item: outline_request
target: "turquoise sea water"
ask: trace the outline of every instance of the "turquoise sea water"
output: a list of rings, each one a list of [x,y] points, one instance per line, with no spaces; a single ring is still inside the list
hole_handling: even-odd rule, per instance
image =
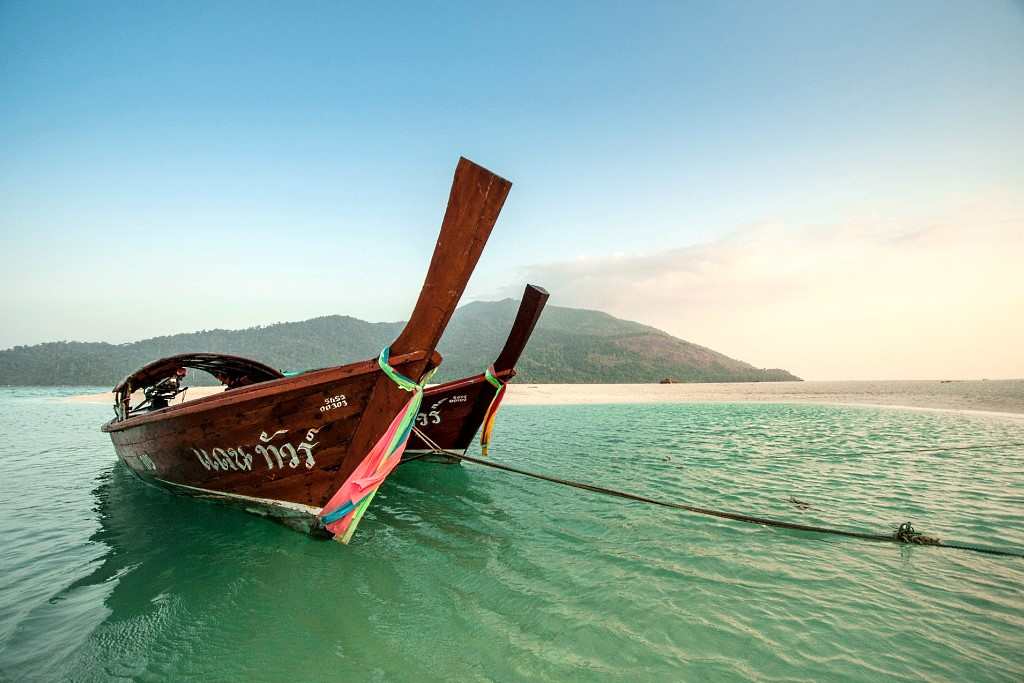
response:
[[[349,547],[316,540],[239,511],[146,487],[118,465],[108,438],[97,430],[110,408],[61,401],[76,390],[4,389],[0,402],[0,680],[494,680],[545,679],[837,681],[1019,681],[1024,679],[1024,560],[921,547],[906,547],[744,525],[616,500],[469,465],[449,466],[418,462],[401,466],[382,489]],[[616,406],[507,406],[499,417],[492,458],[518,466],[693,504],[884,533],[903,520],[944,539],[1024,547],[1024,446],[914,454],[870,454],[890,449],[1024,442],[1024,421],[978,415],[810,405],[687,404]],[[802,511],[787,501],[790,495],[813,505]]]

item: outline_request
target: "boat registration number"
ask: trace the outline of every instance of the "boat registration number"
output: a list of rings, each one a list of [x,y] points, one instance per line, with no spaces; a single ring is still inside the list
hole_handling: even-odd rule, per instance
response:
[[[324,403],[319,409],[321,413],[324,413],[339,408],[348,406],[347,397],[343,394],[339,394],[337,395],[328,397],[324,399]]]

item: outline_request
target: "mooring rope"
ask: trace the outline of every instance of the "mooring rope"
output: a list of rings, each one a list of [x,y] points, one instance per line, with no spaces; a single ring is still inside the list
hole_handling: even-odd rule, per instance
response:
[[[1024,550],[992,548],[965,544],[944,542],[935,537],[926,536],[916,531],[909,522],[902,523],[894,534],[878,534],[805,524],[732,512],[717,510],[657,499],[573,480],[547,475],[462,454],[442,448],[415,427],[413,431],[436,453],[472,463],[536,479],[596,493],[678,510],[735,521],[785,529],[835,535],[876,542],[889,542],[901,544],[927,545],[936,547],[957,549],[992,555],[1024,558]]]

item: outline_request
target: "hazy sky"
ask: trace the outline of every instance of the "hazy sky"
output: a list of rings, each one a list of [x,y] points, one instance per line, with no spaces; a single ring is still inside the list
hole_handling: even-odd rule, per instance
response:
[[[200,328],[238,327],[342,312],[374,321],[406,318],[425,273],[456,159],[462,154],[513,180],[514,188],[466,298],[518,295],[526,279],[549,287],[552,303],[597,308],[649,324],[761,366],[783,367],[809,379],[1024,377],[1024,7],[1010,2],[755,2],[412,4],[380,12],[334,3],[0,3],[0,348],[56,339],[123,341]]]

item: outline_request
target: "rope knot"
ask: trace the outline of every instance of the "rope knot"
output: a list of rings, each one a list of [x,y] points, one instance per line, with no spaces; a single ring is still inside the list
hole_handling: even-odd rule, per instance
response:
[[[898,528],[893,537],[897,542],[909,544],[932,545],[938,545],[940,541],[937,537],[932,537],[926,536],[915,530],[910,522],[904,522]]]

